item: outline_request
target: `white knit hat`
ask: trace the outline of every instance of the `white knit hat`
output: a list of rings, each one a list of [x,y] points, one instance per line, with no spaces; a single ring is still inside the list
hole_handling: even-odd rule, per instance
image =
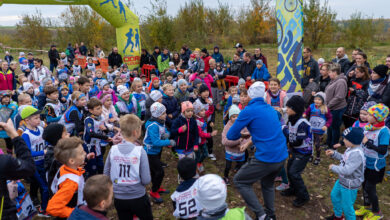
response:
[[[194,102],[193,104],[194,114],[196,115],[200,113],[198,112],[201,112],[205,107],[200,103],[202,102]]]
[[[120,96],[122,96],[124,93],[129,92],[128,88],[127,87],[123,85],[119,85],[117,88],[117,90]]]
[[[150,94],[150,98],[155,102],[158,100],[162,97],[162,93],[158,90],[153,90]]]
[[[33,87],[33,84],[29,82],[25,82],[24,84],[23,82],[23,90],[24,92],[28,91],[28,89]]]
[[[151,113],[152,117],[157,118],[161,116],[166,110],[166,107],[162,104],[158,102],[154,102],[150,108]]]
[[[169,62],[169,66],[175,65],[174,64],[174,62]]]
[[[253,84],[252,84],[248,90],[248,96],[252,99],[258,98],[261,97],[263,98],[265,93],[265,84],[262,82],[258,81]]]
[[[229,110],[229,118],[233,115],[238,115],[240,112],[241,111],[237,105],[232,105]]]
[[[196,194],[196,198],[199,202],[201,206],[202,207],[207,210],[214,210],[220,207],[225,204],[226,200],[227,192],[226,184],[220,176],[213,174],[208,174],[199,178],[197,182],[198,182],[197,189],[198,187],[198,193]]]

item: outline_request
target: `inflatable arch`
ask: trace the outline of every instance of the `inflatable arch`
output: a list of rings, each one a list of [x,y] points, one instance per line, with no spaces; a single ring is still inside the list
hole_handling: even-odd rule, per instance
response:
[[[0,6],[3,4],[26,4],[49,5],[88,5],[98,13],[112,25],[116,28],[117,47],[125,63],[129,65],[129,68],[139,67],[140,62],[141,44],[139,25],[139,18],[120,0],[33,0],[35,1],[27,0],[0,0]]]

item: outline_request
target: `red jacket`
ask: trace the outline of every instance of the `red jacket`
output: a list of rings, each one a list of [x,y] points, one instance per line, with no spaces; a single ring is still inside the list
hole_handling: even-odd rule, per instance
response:
[[[11,70],[7,70],[7,71],[5,74],[1,69],[0,71],[0,91],[3,90],[13,90],[13,78],[14,80],[13,74]]]

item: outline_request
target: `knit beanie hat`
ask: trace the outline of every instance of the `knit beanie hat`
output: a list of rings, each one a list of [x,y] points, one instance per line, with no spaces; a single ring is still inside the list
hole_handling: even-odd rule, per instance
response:
[[[379,122],[383,122],[385,120],[389,113],[389,110],[387,106],[381,103],[370,107],[367,112],[371,115]]]
[[[45,77],[47,78],[43,78],[41,81],[41,86],[43,86],[44,87],[47,83],[48,81],[53,80],[49,77]]]
[[[388,70],[389,68],[385,65],[382,64],[377,66],[372,70],[379,75],[380,75],[381,78],[385,78],[387,75]]]
[[[157,118],[161,116],[165,111],[166,113],[166,107],[162,104],[158,102],[154,102],[150,108],[152,117]]]
[[[240,111],[241,111],[237,105],[232,105],[229,110],[229,118],[233,115],[239,115]]]
[[[198,182],[198,192],[195,197],[199,201],[200,205],[206,209],[207,210],[214,210],[224,205],[226,201],[227,191],[226,185],[222,178],[217,175],[213,174],[208,174],[199,178],[197,182]]]
[[[199,89],[199,95],[204,92],[207,91],[209,91],[209,88],[206,86],[208,85],[202,84]]]
[[[346,129],[345,129],[343,133],[343,137],[354,145],[359,145],[362,143],[364,136],[364,132],[362,128],[358,127],[351,127]]]
[[[365,102],[363,106],[362,105],[361,110],[368,111],[368,109],[372,106],[376,105],[377,103],[374,101],[367,101],[369,102]]]
[[[240,78],[238,82],[238,86],[242,84],[245,84],[245,80],[242,78]]]
[[[110,83],[108,81],[104,79],[103,81],[102,79],[99,83],[99,85],[102,89],[105,85],[107,85]]]
[[[186,84],[187,86],[187,81],[185,79],[181,79],[178,81],[178,85],[180,88],[181,85]]]
[[[174,62],[169,62],[169,66],[175,65],[174,64]]]
[[[259,98],[259,97],[263,98],[265,93],[265,84],[262,82],[258,81],[253,84],[252,84],[248,90],[248,96],[252,99]]]
[[[23,110],[22,109],[21,116],[23,120],[33,115],[40,114],[39,110],[31,106],[26,106]]]
[[[25,92],[29,90],[29,89],[33,87],[33,84],[29,82],[25,82],[24,84],[23,82],[23,91]]]
[[[323,104],[327,105],[326,104],[326,94],[323,92],[317,92],[314,97],[318,97],[322,99]]]
[[[64,125],[57,123],[50,123],[44,130],[42,136],[42,138],[50,144],[50,145],[55,146],[60,139],[61,139],[63,131],[64,131]]]
[[[181,111],[182,113],[186,111],[186,110],[190,108],[193,109],[193,106],[191,102],[189,101],[185,101],[181,103]]]
[[[69,91],[69,89],[67,85],[63,85],[65,86],[60,87],[60,91],[65,90],[65,89]]]
[[[195,160],[191,158],[185,157],[181,159],[180,159],[177,165],[177,168],[179,175],[182,179],[187,180],[193,178],[196,174],[197,164]]]
[[[305,102],[304,101],[302,97],[297,95],[294,95],[287,101],[286,106],[290,108],[298,115],[302,115],[304,111]]]
[[[263,65],[263,61],[260,59],[256,61],[256,65],[260,65],[258,64]]]
[[[197,85],[202,83],[202,81],[198,78],[196,78],[193,82],[193,86],[196,87],[197,87]]]
[[[155,102],[161,98],[162,98],[162,94],[161,92],[157,90],[153,90],[150,94],[150,98]]]
[[[196,115],[200,113],[198,112],[201,112],[204,108],[204,106],[199,102],[194,102],[193,104],[194,114]]]
[[[123,85],[119,85],[117,88],[117,90],[120,96],[122,96],[124,93],[129,92],[128,88],[127,87]]]

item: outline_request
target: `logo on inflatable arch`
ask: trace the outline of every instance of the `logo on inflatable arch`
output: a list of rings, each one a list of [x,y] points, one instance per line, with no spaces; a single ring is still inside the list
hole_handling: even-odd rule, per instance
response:
[[[124,62],[128,65],[139,65],[140,63],[140,56],[125,56],[123,59]]]

